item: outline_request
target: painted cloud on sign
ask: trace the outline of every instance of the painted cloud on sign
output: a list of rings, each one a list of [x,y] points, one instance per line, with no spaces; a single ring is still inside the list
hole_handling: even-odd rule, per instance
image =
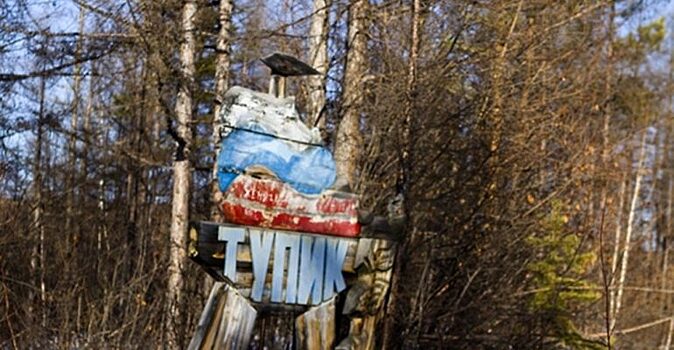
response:
[[[226,191],[237,176],[251,167],[264,167],[301,194],[318,194],[332,186],[336,177],[335,162],[329,150],[320,145],[320,136],[317,129],[310,129],[300,120],[292,98],[283,99],[239,87],[234,87],[228,91],[225,97],[220,120],[224,127],[223,137],[218,162],[218,176],[220,191]]]

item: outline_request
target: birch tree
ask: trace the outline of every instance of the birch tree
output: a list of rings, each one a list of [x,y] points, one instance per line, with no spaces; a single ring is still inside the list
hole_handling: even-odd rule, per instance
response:
[[[46,327],[46,301],[45,264],[46,259],[45,244],[44,211],[43,186],[43,144],[48,144],[45,139],[45,107],[46,77],[41,77],[39,84],[39,106],[37,118],[37,127],[35,145],[35,152],[33,166],[33,194],[34,198],[33,221],[33,227],[37,235],[37,241],[34,245],[31,256],[30,265],[34,278],[34,284],[39,287],[39,305],[41,305],[41,323],[42,327]],[[33,305],[29,307],[32,309]]]
[[[213,203],[211,210],[211,219],[216,222],[221,220],[221,216],[217,207],[218,200],[217,196],[219,192],[217,178],[217,159],[220,148],[220,138],[221,126],[219,120],[223,97],[228,87],[229,76],[229,72],[231,64],[230,54],[231,46],[231,30],[232,25],[231,20],[233,5],[233,0],[221,0],[218,13],[219,25],[220,27],[216,42],[216,50],[215,85],[213,115],[213,130],[212,139],[214,143],[214,153],[211,184],[211,188]]]
[[[66,203],[65,228],[69,235],[69,245],[71,240],[74,241],[76,234],[74,230],[75,225],[73,225],[74,217],[73,209],[75,198],[75,180],[77,176],[77,137],[80,109],[82,73],[82,63],[78,63],[74,65],[73,90],[73,97],[71,103],[70,114],[71,116],[68,140],[68,169],[66,188],[67,193],[66,198]],[[82,56],[84,36],[82,35],[77,38],[75,56],[75,60],[79,61]],[[78,22],[79,33],[84,33],[85,13],[84,8],[80,7]]]
[[[325,124],[325,118],[318,119],[324,107],[326,97],[325,92],[326,75],[329,67],[328,54],[328,22],[329,16],[330,0],[313,0],[313,13],[309,35],[309,61],[311,66],[321,74],[308,77],[308,102],[306,107],[308,115],[307,123],[310,128],[318,124],[323,128]]]
[[[334,153],[338,178],[345,180],[352,189],[356,187],[358,156],[362,141],[360,127],[364,90],[364,79],[368,69],[367,42],[367,33],[369,26],[369,0],[354,0],[351,4],[349,12],[348,39],[348,49],[344,76],[342,102],[343,114],[337,129]]]
[[[166,316],[166,341],[169,349],[181,349],[180,329],[182,316],[181,307],[183,292],[184,278],[183,274],[186,257],[186,248],[191,184],[190,153],[192,145],[192,89],[194,85],[195,67],[194,61],[196,46],[194,22],[197,10],[197,4],[195,0],[186,0],[183,5],[181,18],[182,40],[180,47],[180,70],[181,76],[175,109],[177,124],[175,130],[170,131],[177,145],[173,167],[173,190],[170,235],[170,245],[167,293],[168,312]]]

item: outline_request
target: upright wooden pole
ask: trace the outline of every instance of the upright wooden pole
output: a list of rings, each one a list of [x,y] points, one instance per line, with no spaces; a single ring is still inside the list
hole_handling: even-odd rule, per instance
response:
[[[180,49],[181,79],[175,108],[177,120],[177,126],[173,136],[177,144],[177,148],[173,168],[173,187],[172,210],[170,233],[170,254],[169,258],[167,295],[168,311],[166,319],[166,344],[169,349],[181,349],[180,330],[180,324],[183,317],[181,309],[184,280],[183,274],[186,255],[187,232],[189,217],[189,204],[191,184],[190,159],[189,160],[192,143],[192,89],[194,82],[195,69],[194,60],[196,42],[195,37],[195,18],[197,10],[196,0],[185,0],[182,11],[182,41]]]

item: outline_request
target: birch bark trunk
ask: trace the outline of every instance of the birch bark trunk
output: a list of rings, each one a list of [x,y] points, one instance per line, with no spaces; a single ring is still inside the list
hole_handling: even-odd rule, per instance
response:
[[[616,292],[613,287],[615,280],[615,276],[619,262],[621,241],[622,235],[622,225],[624,206],[625,198],[627,187],[627,182],[626,175],[623,175],[623,178],[620,190],[618,195],[619,207],[617,213],[613,252],[611,263],[611,267],[609,283],[609,313],[608,317],[612,319],[614,309]],[[610,329],[606,331],[610,333]]]
[[[610,328],[612,331],[615,327],[621,306],[622,298],[628,265],[630,248],[630,243],[635,224],[637,206],[639,202],[639,198],[643,176],[643,169],[646,156],[646,150],[647,130],[644,130],[640,146],[640,154],[636,171],[634,189],[632,196],[628,217],[628,221],[626,229],[623,254],[621,261],[620,273],[618,283],[615,301],[613,316],[611,320]]]
[[[95,96],[97,80],[96,76],[97,74],[96,62],[91,62],[91,76],[88,83],[87,102],[83,115],[83,139],[84,147],[82,151],[82,157],[81,174],[84,174],[84,180],[86,180],[89,166],[89,147],[92,147],[91,142],[91,136],[92,130],[91,128],[94,111]]]
[[[220,150],[220,144],[221,140],[220,135],[222,126],[219,121],[219,117],[221,110],[223,96],[228,88],[229,74],[231,63],[230,57],[231,43],[231,15],[233,7],[232,0],[220,0],[219,17],[220,28],[216,44],[217,59],[216,64],[215,79],[213,128],[212,139],[214,143],[214,153],[211,183],[211,192],[212,196],[211,217],[212,221],[219,222],[223,220],[217,206],[219,199],[219,191],[217,179],[217,160]]]
[[[45,97],[46,83],[46,77],[42,76],[40,79],[39,92],[39,105],[33,169],[33,180],[32,189],[35,202],[35,208],[33,214],[33,226],[37,234],[37,241],[33,247],[30,260],[30,267],[32,275],[35,281],[34,283],[39,286],[39,297],[41,308],[41,324],[43,328],[46,327],[46,289],[44,267],[45,269],[45,235],[43,217],[43,178],[42,165],[44,137]],[[38,304],[34,302],[35,296],[31,290],[30,300],[32,304]],[[31,304],[29,313],[34,315],[33,307]]]
[[[345,180],[352,189],[356,189],[356,172],[358,161],[358,153],[361,144],[360,125],[360,119],[362,111],[364,88],[363,81],[367,71],[367,31],[369,27],[369,21],[368,14],[369,4],[368,0],[354,0],[351,4],[349,16],[348,37],[348,50],[344,77],[343,108],[344,112],[338,127],[335,143],[334,157],[335,157],[338,178]]]
[[[182,348],[181,339],[182,314],[181,309],[184,280],[183,271],[186,258],[186,247],[189,216],[189,205],[191,185],[190,154],[192,143],[192,88],[194,83],[195,67],[194,63],[195,49],[195,25],[194,21],[197,10],[196,0],[186,0],[183,5],[182,12],[182,42],[180,48],[181,80],[175,110],[177,119],[176,138],[178,145],[173,166],[173,187],[172,210],[170,233],[170,251],[168,271],[167,301],[168,307],[166,330],[166,340],[167,348],[172,349]]]
[[[74,245],[77,240],[77,232],[75,232],[74,218],[73,217],[74,213],[76,180],[78,172],[77,163],[77,140],[76,138],[79,120],[81,93],[81,83],[82,63],[78,63],[74,66],[73,79],[73,97],[71,104],[70,134],[68,138],[68,168],[66,182],[66,202],[65,229],[68,239],[68,250],[75,251]],[[75,60],[79,61],[82,54],[84,35],[80,35],[76,43]],[[80,6],[78,21],[79,33],[84,34],[85,9]],[[70,262],[65,265],[66,272],[64,275],[69,276]]]
[[[328,57],[328,20],[330,3],[329,0],[314,0],[313,5],[313,14],[310,31],[310,46],[309,51],[310,61],[310,65],[317,70],[321,75],[308,76],[308,99],[307,110],[308,116],[307,123],[309,127],[317,126],[323,130],[325,126],[325,118],[318,119],[324,106],[325,100],[325,86],[327,71],[329,66]]]

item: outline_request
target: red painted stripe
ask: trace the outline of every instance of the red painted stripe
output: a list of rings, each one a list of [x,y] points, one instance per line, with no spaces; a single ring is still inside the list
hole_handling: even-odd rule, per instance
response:
[[[311,216],[307,216],[295,215],[283,212],[263,212],[225,199],[220,205],[221,210],[228,222],[243,225],[264,227],[304,232],[323,234],[346,237],[354,237],[359,236],[361,225],[354,220],[349,220],[326,217],[321,215]]]
[[[326,196],[319,199],[316,206],[318,211],[325,214],[333,214],[342,213],[357,216],[357,199],[340,199]]]
[[[264,216],[262,212],[256,210],[252,210],[243,206],[239,205],[233,204],[227,201],[221,202],[220,208],[226,219],[230,222],[243,225],[269,227],[265,223]]]
[[[226,192],[224,201],[219,205],[227,221],[237,224],[289,230],[348,237],[356,237],[360,232],[360,225],[357,220],[358,197],[354,194],[346,193],[327,192],[320,195],[304,195],[296,191],[288,185],[279,181],[267,179],[259,179],[244,175],[240,175],[234,181]]]
[[[282,187],[278,181],[268,181],[246,177],[241,175],[234,180],[227,192],[228,194],[232,194],[239,198],[260,203],[271,208],[287,208],[288,203],[280,198]]]
[[[335,193],[340,197],[331,196],[331,192],[318,195],[304,195],[296,191],[286,184],[279,181],[258,179],[240,174],[227,191],[226,195],[231,198],[236,198],[247,201],[258,203],[268,209],[285,209],[290,212],[299,213],[305,213],[309,215],[314,215],[318,214],[329,215],[339,214],[348,216],[357,217],[358,199],[356,195],[348,193]]]
[[[327,234],[345,237],[356,237],[360,232],[360,226],[357,222],[352,224],[350,221],[338,220],[333,220],[319,217],[320,221],[314,220],[317,218],[303,216],[299,216],[283,213],[279,213],[274,216],[272,223],[272,227],[285,228],[289,230]]]

